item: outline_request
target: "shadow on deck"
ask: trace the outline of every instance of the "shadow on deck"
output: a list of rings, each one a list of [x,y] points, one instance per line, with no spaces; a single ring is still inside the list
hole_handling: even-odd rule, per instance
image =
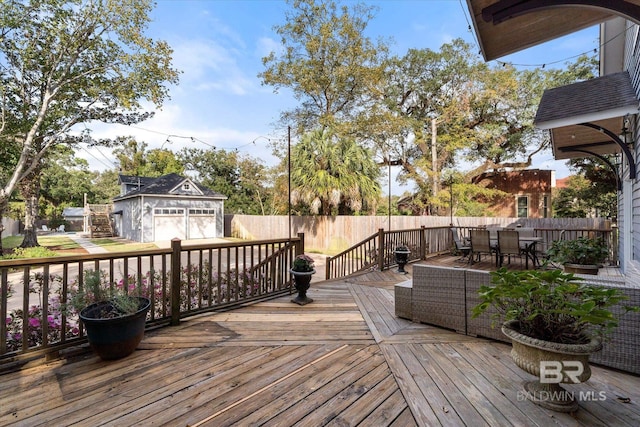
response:
[[[596,366],[588,383],[565,386],[580,399],[580,410],[574,414],[553,413],[522,399],[519,385],[527,375],[514,365],[509,355],[510,346],[400,319],[394,316],[393,284],[412,278],[392,271],[374,271],[341,280],[312,283],[309,295],[316,301],[303,307],[291,303],[289,295],[226,312],[203,315],[183,321],[181,325],[148,332],[136,353],[120,361],[103,362],[91,354],[3,375],[0,384],[0,425],[180,425],[201,426],[251,425],[420,426],[443,425],[503,426],[514,425],[608,425],[635,426],[640,418],[640,378]]]

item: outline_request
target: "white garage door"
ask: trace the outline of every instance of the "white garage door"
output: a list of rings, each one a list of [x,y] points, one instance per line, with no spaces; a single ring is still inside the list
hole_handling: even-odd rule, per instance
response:
[[[163,208],[154,210],[154,240],[170,240],[174,238],[185,239],[187,238],[185,223],[185,209],[171,209]]]
[[[212,238],[216,238],[216,224],[215,209],[189,209],[188,224],[188,239]]]

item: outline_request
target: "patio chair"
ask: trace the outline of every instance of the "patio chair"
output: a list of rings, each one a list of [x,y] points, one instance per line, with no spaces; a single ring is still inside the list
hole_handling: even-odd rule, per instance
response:
[[[462,253],[462,257],[457,260],[459,261],[463,261],[470,255],[471,247],[469,243],[460,239],[457,227],[451,227],[450,229],[452,233],[453,239],[455,243],[457,253]]]
[[[504,257],[507,256],[509,264],[510,264],[512,256],[519,257],[522,262],[523,252],[519,240],[519,232],[514,230],[500,230],[497,232],[498,244],[497,248],[498,252],[499,266],[503,266]]]
[[[497,255],[497,251],[496,247],[491,245],[489,230],[475,229],[470,230],[471,247],[471,251],[469,259],[469,263],[473,264],[475,258],[477,258],[477,261],[481,261],[481,257],[483,254],[487,254],[491,256],[495,253],[496,255],[496,266],[498,262]]]

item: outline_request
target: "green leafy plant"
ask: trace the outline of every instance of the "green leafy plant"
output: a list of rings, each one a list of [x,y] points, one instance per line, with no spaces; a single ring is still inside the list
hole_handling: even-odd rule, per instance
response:
[[[603,263],[609,255],[607,246],[602,238],[592,238],[583,236],[573,240],[557,240],[553,242],[547,252],[549,260],[563,264],[567,263],[585,265],[599,265]]]
[[[560,270],[542,270],[510,271],[503,268],[491,274],[492,286],[482,286],[479,291],[481,302],[473,308],[472,317],[477,317],[493,306],[497,311],[491,316],[495,320],[505,321],[516,320],[519,333],[542,340],[570,344],[584,343],[588,342],[590,334],[605,335],[619,324],[617,319],[609,308],[628,298],[620,290],[583,283],[582,279]],[[637,311],[639,307],[624,307],[628,311]]]
[[[135,313],[139,307],[139,302],[136,292],[125,291],[123,287],[117,286],[108,282],[106,273],[99,270],[85,270],[83,287],[76,284],[71,287],[67,307],[78,313],[84,308],[95,303],[107,302],[100,311],[100,318],[110,318],[119,317]]]
[[[292,270],[298,272],[310,272],[314,271],[314,260],[309,256],[305,254],[301,254],[296,257],[293,262]]]

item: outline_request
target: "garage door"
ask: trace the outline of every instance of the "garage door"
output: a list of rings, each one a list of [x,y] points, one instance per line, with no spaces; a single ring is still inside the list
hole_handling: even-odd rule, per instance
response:
[[[189,209],[188,224],[188,239],[212,238],[216,238],[216,224],[215,209]]]
[[[185,209],[164,209],[154,209],[154,241],[165,240],[170,240],[174,238],[185,239],[187,238],[185,223]]]

